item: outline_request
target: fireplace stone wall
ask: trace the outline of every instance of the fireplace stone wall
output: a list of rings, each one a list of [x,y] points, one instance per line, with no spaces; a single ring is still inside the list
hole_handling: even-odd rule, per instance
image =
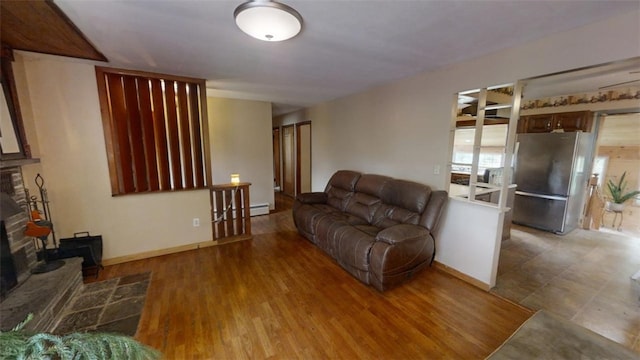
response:
[[[24,184],[21,167],[2,168],[1,172],[2,186],[1,184],[2,191],[10,195],[13,199],[25,211],[5,219],[5,225],[7,232],[10,251],[13,256],[14,261],[19,284],[26,280],[30,275],[30,269],[34,267],[37,263],[37,257],[35,244],[33,238],[24,235],[26,223],[29,219],[28,212],[27,195]]]

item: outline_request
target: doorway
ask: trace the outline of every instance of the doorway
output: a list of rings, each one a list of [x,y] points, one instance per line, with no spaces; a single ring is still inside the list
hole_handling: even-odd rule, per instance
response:
[[[311,121],[305,121],[293,124],[281,126],[280,128],[273,128],[274,181],[275,191],[290,197],[294,197],[298,194],[311,191]]]
[[[297,141],[296,142],[296,185],[297,193],[311,192],[311,122],[305,122],[296,124]]]
[[[273,155],[274,189],[276,191],[280,191],[282,187],[281,180],[281,159],[280,155],[281,151],[280,140],[280,128],[273,128],[272,133]]]
[[[634,278],[640,262],[640,239],[611,227],[611,213],[605,216],[606,231],[578,228],[562,236],[528,227],[515,226],[509,239],[501,242],[496,287],[490,291],[534,310],[545,309],[631,348],[640,349],[640,330],[635,317],[627,315],[637,312],[636,282]],[[630,190],[638,187],[638,164],[640,144],[628,142],[639,138],[640,129],[631,112],[638,112],[636,94],[640,94],[640,88],[628,85],[629,75],[640,65],[639,58],[536,78],[527,83],[521,106],[523,116],[554,116],[557,121],[542,121],[545,132],[559,132],[570,131],[575,123],[566,122],[565,113],[590,111],[594,117],[594,126],[588,123],[583,131],[599,134],[593,172],[600,174],[600,194],[607,196],[606,182],[610,179],[618,180],[626,170]],[[634,226],[630,214],[622,225],[623,230]],[[628,114],[624,118],[608,115],[604,120],[595,115],[607,114]],[[630,202],[627,207],[635,214],[637,208]],[[583,170],[591,175],[589,163]]]
[[[593,173],[598,173],[598,186],[605,201],[611,200],[611,194],[607,185],[610,182],[617,185],[622,179],[625,185],[624,194],[640,189],[640,113],[635,111],[630,113],[608,114],[601,117],[594,169]],[[611,232],[630,237],[640,238],[640,195],[626,201],[620,214],[609,211],[605,211],[602,215],[599,230]]]
[[[286,195],[293,197],[296,195],[295,186],[295,168],[296,164],[294,160],[295,152],[294,154],[295,144],[295,137],[294,133],[295,129],[295,125],[282,126],[282,165],[283,169],[282,188],[282,192]]]

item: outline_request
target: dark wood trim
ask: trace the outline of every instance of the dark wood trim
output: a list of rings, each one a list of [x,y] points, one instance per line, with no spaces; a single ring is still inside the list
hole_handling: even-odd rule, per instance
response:
[[[158,172],[157,168],[158,164],[155,149],[156,142],[154,128],[153,115],[151,103],[151,95],[149,87],[150,79],[145,79],[138,85],[138,96],[142,128],[142,134],[144,150],[144,163],[146,167],[146,171],[148,178],[148,189],[152,191],[156,191],[160,189]]]
[[[180,77],[155,74],[151,77],[137,76],[141,72],[133,71],[119,71],[111,74],[110,68],[96,67],[96,74],[111,177],[112,195],[121,195],[137,192],[172,191],[181,189],[204,188],[210,184],[210,171],[206,114],[206,98],[205,81],[201,79],[193,83],[167,79]]]
[[[155,153],[159,168],[158,172],[160,189],[164,191],[171,190],[171,184],[170,177],[168,144],[166,136],[165,114],[164,107],[162,86],[159,79],[150,79],[151,85],[151,89],[153,100],[153,106],[155,110],[153,113],[154,117],[154,133],[156,141],[155,144]]]
[[[135,188],[135,192],[148,191],[147,170],[144,153],[143,135],[141,119],[138,102],[138,92],[136,82],[136,78],[127,75],[124,79],[125,98],[129,132],[129,141],[133,161],[132,165],[134,169]]]
[[[108,73],[117,74],[125,76],[130,75],[128,76],[145,77],[151,79],[166,80],[189,83],[195,83],[201,86],[205,89],[205,80],[197,78],[176,75],[157,73],[143,71],[137,70],[131,70],[119,68],[115,68],[99,66],[96,66],[96,70],[100,69],[102,71]]]
[[[165,87],[164,91],[166,108],[167,126],[167,130],[169,138],[170,158],[170,166],[174,188],[178,189],[183,188],[182,171],[180,153],[180,145],[178,128],[177,107],[175,100],[175,90],[174,86],[175,82],[170,80],[165,82]]]
[[[186,88],[187,84],[183,82],[178,82],[177,85],[178,90],[177,94],[178,98],[178,117],[179,121],[180,137],[182,160],[182,167],[184,174],[184,188],[192,188],[194,184],[192,159],[190,123],[189,118],[187,93]]]
[[[282,155],[281,150],[281,131],[280,127],[273,127],[272,130],[273,161],[274,167],[274,186],[280,187],[280,191],[282,191],[282,171],[281,167],[282,163],[281,159]]]
[[[295,194],[301,193],[301,153],[302,149],[301,148],[302,144],[300,140],[300,128],[305,125],[309,125],[311,130],[311,121],[300,122],[295,124],[296,131],[295,132],[296,154],[296,162],[295,175],[296,179]],[[310,135],[309,141],[311,141],[311,137]]]
[[[100,69],[96,67],[96,77],[101,114],[106,151],[109,168],[110,180],[112,195],[120,194],[116,163],[116,155],[113,141],[114,137],[113,136],[114,130],[111,115],[108,95],[106,91],[107,87],[106,82],[106,74]]]
[[[284,150],[286,146],[285,141],[285,135],[286,129],[291,129],[292,139],[292,157],[295,156],[295,143],[296,145],[295,136],[295,124],[285,125],[281,127],[281,137],[282,141],[281,143],[283,156],[282,157],[283,174],[282,179],[282,189],[284,194],[286,195],[295,197],[297,192],[296,188],[296,163],[294,158],[288,159],[287,160],[286,155]],[[290,166],[293,167],[293,179],[291,179],[293,189],[287,189],[286,185],[287,183],[286,168],[287,170],[287,161],[291,162]]]
[[[198,95],[197,91],[198,85],[190,83],[189,85],[189,107],[191,130],[193,137],[193,145],[192,149],[193,153],[192,158],[195,165],[194,167],[195,187],[201,187],[205,186],[203,163],[202,142],[201,126],[200,119],[201,121],[199,106]],[[209,137],[206,133],[204,137]]]
[[[456,122],[456,128],[476,127],[476,120],[461,120]],[[509,124],[509,119],[485,119],[484,121],[484,125],[488,125]]]
[[[0,154],[0,158],[3,160],[30,159],[32,156],[30,147],[27,140],[21,109],[14,76],[12,63],[14,60],[13,49],[6,44],[2,44],[1,49],[1,67],[0,78],[7,103],[8,108],[16,137],[20,151],[18,153]]]
[[[120,185],[117,190],[117,193],[130,193],[135,191],[135,187],[133,179],[133,173],[130,165],[132,160],[129,139],[124,91],[122,83],[122,76],[109,74],[107,75],[108,83],[108,94],[110,101],[109,107],[112,111],[110,118],[114,129],[113,133],[116,135],[116,141],[113,142],[114,146],[113,148],[115,156],[115,171],[118,175],[118,182]]]
[[[55,55],[107,62],[107,59],[52,0],[30,0],[28,1],[0,1],[2,15],[1,32],[2,41],[10,45],[15,49]]]
[[[200,98],[201,132],[203,135],[202,144],[203,144],[205,176],[205,185],[208,186],[212,184],[212,168],[210,148],[210,143],[209,141],[210,137],[208,123],[209,125],[208,110],[208,104],[206,92],[206,85],[205,80],[201,79],[196,82],[198,85],[198,94]]]

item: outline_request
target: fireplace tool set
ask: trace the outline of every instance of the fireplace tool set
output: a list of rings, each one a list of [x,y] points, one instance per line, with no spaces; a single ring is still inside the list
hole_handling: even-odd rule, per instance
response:
[[[49,203],[47,191],[44,185],[44,180],[40,174],[36,175],[35,182],[38,187],[40,195],[40,200],[35,196],[30,196],[28,190],[25,189],[28,201],[27,202],[31,219],[26,225],[25,235],[34,237],[40,240],[42,244],[42,251],[44,262],[32,269],[31,272],[36,274],[40,273],[44,273],[58,269],[64,265],[63,260],[50,260],[47,248],[48,237],[51,233],[54,247],[58,247],[51,219],[51,212],[49,207]]]
[[[33,273],[43,273],[55,270],[64,265],[62,259],[74,257],[82,257],[83,261],[82,265],[83,271],[91,269],[95,270],[94,275],[98,276],[99,270],[103,268],[101,263],[102,255],[102,235],[91,235],[87,232],[74,233],[73,238],[62,238],[58,244],[51,218],[51,211],[49,205],[49,200],[47,190],[44,185],[44,178],[39,174],[36,175],[35,182],[39,189],[40,199],[36,196],[30,196],[28,190],[25,189],[29,211],[31,218],[26,225],[25,235],[34,237],[40,240],[44,262],[30,271]],[[47,250],[48,238],[50,234],[55,248],[51,250]]]

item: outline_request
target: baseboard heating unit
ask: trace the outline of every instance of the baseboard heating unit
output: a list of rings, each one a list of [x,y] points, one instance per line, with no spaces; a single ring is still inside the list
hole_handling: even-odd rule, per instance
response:
[[[269,214],[270,209],[269,208],[269,204],[267,203],[263,203],[261,204],[254,204],[250,205],[250,216],[254,216],[263,215]]]

